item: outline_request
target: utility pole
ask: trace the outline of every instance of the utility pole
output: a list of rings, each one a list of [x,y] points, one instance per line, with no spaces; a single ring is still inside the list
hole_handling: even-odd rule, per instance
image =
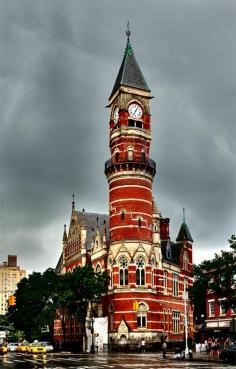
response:
[[[185,325],[184,323],[185,331],[185,357],[187,358],[189,353],[188,344],[188,327],[187,310],[187,296],[188,298],[186,288],[184,285],[184,319]]]

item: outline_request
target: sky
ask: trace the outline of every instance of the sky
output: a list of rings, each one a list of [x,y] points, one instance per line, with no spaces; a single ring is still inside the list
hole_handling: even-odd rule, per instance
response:
[[[104,162],[110,158],[109,145],[109,111],[106,107],[122,60],[126,43],[126,26],[129,19],[131,34],[131,42],[135,56],[154,98],[151,102],[152,143],[150,157],[157,162],[157,173],[154,180],[153,193],[163,217],[169,217],[171,238],[175,240],[182,221],[182,208],[186,208],[186,221],[194,240],[193,249],[194,264],[214,257],[215,252],[228,248],[228,238],[236,232],[236,110],[236,4],[235,0],[98,0],[46,0],[0,0],[0,225],[0,262],[6,261],[8,254],[18,255],[18,264],[29,272],[45,270],[56,265],[62,249],[63,226],[70,221],[72,194],[75,193],[76,209],[91,212],[108,213],[108,186],[104,171]]]

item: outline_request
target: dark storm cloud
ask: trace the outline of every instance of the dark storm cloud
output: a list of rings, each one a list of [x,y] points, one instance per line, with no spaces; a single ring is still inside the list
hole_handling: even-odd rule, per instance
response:
[[[0,110],[0,201],[1,255],[4,260],[8,253],[18,254],[21,266],[31,270],[42,270],[55,265],[61,251],[61,238],[64,224],[69,222],[71,195],[75,192],[77,208],[91,211],[108,212],[107,182],[103,173],[105,160],[109,158],[108,126],[109,112],[105,107],[121,63],[126,40],[125,31],[127,19],[131,24],[131,41],[139,64],[155,98],[152,102],[152,158],[157,161],[158,169],[154,184],[154,195],[163,215],[171,218],[172,238],[176,237],[181,221],[181,210],[184,205],[187,209],[187,221],[195,243],[195,260],[211,255],[218,249],[226,247],[228,235],[235,232],[235,165],[236,161],[235,136],[235,11],[235,1],[118,1],[64,1],[56,0],[31,2],[9,0],[0,2],[0,87],[1,91]]]

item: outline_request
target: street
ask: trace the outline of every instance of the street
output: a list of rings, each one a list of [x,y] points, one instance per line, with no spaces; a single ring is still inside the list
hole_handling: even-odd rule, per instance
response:
[[[161,353],[146,353],[142,354],[138,353],[126,353],[94,354],[78,354],[58,353],[43,355],[32,355],[12,353],[8,353],[7,355],[0,357],[0,368],[23,369],[33,368],[36,369],[96,369],[105,369],[109,368],[114,369],[157,369],[172,368],[176,369],[180,368],[191,369],[206,369],[215,368],[220,369],[222,368],[235,369],[235,365],[228,365],[215,362],[211,363],[195,361],[194,362],[173,360],[172,353],[166,360],[162,358]]]

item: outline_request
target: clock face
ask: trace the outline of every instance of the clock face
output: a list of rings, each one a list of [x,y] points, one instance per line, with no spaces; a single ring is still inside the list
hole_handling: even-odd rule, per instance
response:
[[[119,119],[119,109],[120,108],[116,107],[113,113],[113,119],[115,123],[117,123]]]
[[[142,113],[142,108],[137,103],[133,103],[129,105],[128,110],[130,116],[134,118],[141,118],[143,111]]]

